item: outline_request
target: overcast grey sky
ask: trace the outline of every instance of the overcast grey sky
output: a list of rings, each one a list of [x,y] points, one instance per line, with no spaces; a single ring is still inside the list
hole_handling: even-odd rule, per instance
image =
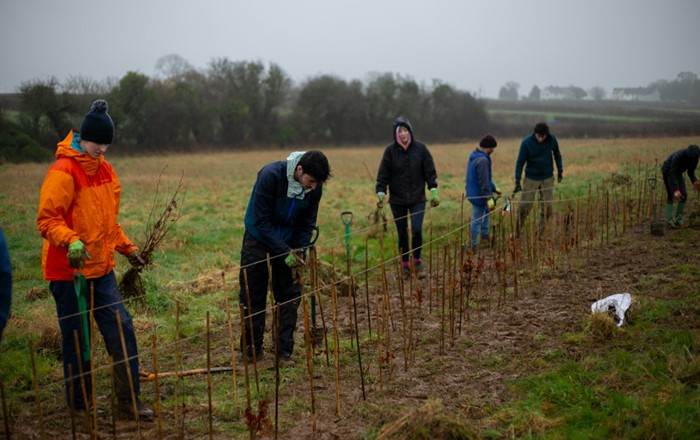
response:
[[[499,89],[510,80],[520,84],[520,95],[527,95],[533,86],[574,85],[587,89],[601,85],[609,95],[613,87],[639,87],[660,79],[674,80],[679,72],[700,73],[700,0],[438,0],[416,1],[356,0],[343,2],[331,0],[128,0],[112,1],[86,0],[0,0],[0,92],[13,92],[21,82],[54,76],[61,82],[73,74],[101,81],[135,71],[154,77],[156,60],[165,55],[177,54],[201,71],[214,59],[224,57],[234,61],[257,61],[278,64],[297,84],[318,74],[332,74],[342,78],[366,80],[369,73],[396,73],[428,85],[436,79],[484,97],[497,97]]]

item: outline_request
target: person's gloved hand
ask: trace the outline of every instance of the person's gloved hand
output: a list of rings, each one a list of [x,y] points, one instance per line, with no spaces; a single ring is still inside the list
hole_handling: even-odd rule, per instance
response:
[[[494,193],[500,196],[503,194],[502,190],[496,185],[495,189],[493,190],[493,194]]]
[[[130,264],[135,267],[143,267],[147,264],[146,263],[141,256],[139,251],[135,250],[126,256]]]
[[[696,191],[700,191],[700,181],[697,181],[693,182],[693,189]]]
[[[492,197],[488,199],[487,204],[489,211],[493,212],[495,209],[495,201],[493,197]]]
[[[431,191],[430,206],[433,207],[437,207],[440,203],[440,201],[438,195],[438,189],[434,187]]]
[[[377,195],[378,198],[377,207],[381,209],[382,207],[383,209],[383,202],[386,195],[384,192],[378,192]]]
[[[513,191],[513,194],[515,194],[523,190],[522,189],[522,188],[519,180],[516,180],[515,185],[515,187]]]
[[[557,183],[561,183],[563,179],[563,174],[561,173],[559,173],[557,177]]]
[[[673,194],[674,195],[674,199],[677,201],[681,199],[682,195],[680,190],[675,190]]]
[[[69,262],[70,267],[79,270],[85,267],[85,260],[91,258],[84,245],[82,241],[79,239],[69,245],[67,254]]]
[[[305,265],[305,261],[301,256],[301,250],[295,249],[297,250],[292,249],[289,253],[285,259],[285,263],[291,268]]]

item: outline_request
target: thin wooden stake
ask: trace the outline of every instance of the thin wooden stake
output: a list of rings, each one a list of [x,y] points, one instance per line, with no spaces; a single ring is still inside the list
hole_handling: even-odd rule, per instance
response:
[[[41,439],[45,439],[45,434],[43,416],[38,381],[35,358],[34,342],[30,339],[29,343],[30,345],[30,353],[32,368],[32,377],[33,385],[35,396],[35,402],[37,409],[39,419],[40,429],[40,433]],[[81,358],[78,356],[78,362],[81,363]],[[9,429],[6,430],[9,439]],[[75,334],[77,340],[77,332],[74,332],[74,336]],[[88,414],[87,407],[86,409],[86,417]],[[4,392],[3,394],[3,405],[4,403]],[[85,404],[87,406],[87,400]]]
[[[245,268],[243,270],[245,289],[248,308],[248,314],[247,316],[249,324],[251,341],[250,342],[252,349],[253,365],[256,387],[256,391],[259,391],[259,382],[257,364],[257,349],[255,346],[255,333],[254,333],[252,317],[253,313],[251,302],[247,272]],[[271,273],[270,268],[269,254],[267,254],[267,259],[268,273]],[[248,358],[247,349],[247,341],[245,346],[241,350],[245,352],[245,357]],[[245,335],[245,326],[242,331]],[[275,352],[278,351],[276,346]],[[264,309],[261,313],[265,313]]]
[[[82,355],[79,342],[78,331],[74,329],[73,334],[74,340],[74,344],[76,351],[76,356],[78,367],[79,379],[80,387],[82,394],[84,405],[89,405],[87,390],[85,382],[85,379],[82,362]],[[91,432],[91,425],[90,421],[89,412],[86,407],[85,414],[85,420],[88,427]],[[42,433],[43,431],[43,417],[40,411],[41,428]],[[32,357],[34,352],[31,345],[30,347],[32,355]],[[71,377],[71,382],[73,381],[73,377]],[[42,436],[43,439],[43,433]]]
[[[237,378],[236,367],[235,350],[236,352],[235,344],[235,340],[233,328],[233,321],[231,313],[230,308],[228,297],[225,297],[225,308],[227,316],[227,323],[229,335],[231,354],[231,362],[232,376],[233,386],[234,402],[234,406],[238,407],[238,395]]]
[[[212,394],[211,371],[211,343],[210,320],[210,313],[207,309],[206,314],[206,352],[207,384],[208,410],[208,418],[209,438],[213,440],[213,415]]]
[[[302,302],[304,318],[304,331],[306,347],[307,370],[309,377],[309,385],[311,401],[312,427],[312,431],[316,432],[316,423],[315,400],[313,377],[313,343],[310,329],[310,325],[308,301],[306,300],[306,296],[302,295]]]
[[[160,383],[158,375],[159,371],[158,359],[157,342],[157,336],[155,333],[152,337],[152,347],[153,367],[153,371],[155,375],[154,381],[155,387],[157,427],[158,431],[158,438],[163,439],[162,424],[161,404],[160,387]]]

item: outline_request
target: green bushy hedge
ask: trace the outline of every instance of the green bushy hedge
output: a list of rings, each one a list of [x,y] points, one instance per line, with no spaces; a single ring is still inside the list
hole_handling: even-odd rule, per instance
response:
[[[15,127],[9,126],[5,126],[0,131],[0,163],[47,162],[53,161],[53,154],[49,151],[42,147],[33,139],[28,135]]]

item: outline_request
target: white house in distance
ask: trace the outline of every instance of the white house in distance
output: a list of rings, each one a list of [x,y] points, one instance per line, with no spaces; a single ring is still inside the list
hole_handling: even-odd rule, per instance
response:
[[[660,102],[660,93],[657,88],[650,89],[652,88],[637,87],[639,88],[614,88],[611,96],[611,100],[620,101],[629,101],[652,102]]]
[[[547,86],[541,91],[540,98],[542,100],[570,100],[575,99],[573,92],[567,88],[556,86]]]

